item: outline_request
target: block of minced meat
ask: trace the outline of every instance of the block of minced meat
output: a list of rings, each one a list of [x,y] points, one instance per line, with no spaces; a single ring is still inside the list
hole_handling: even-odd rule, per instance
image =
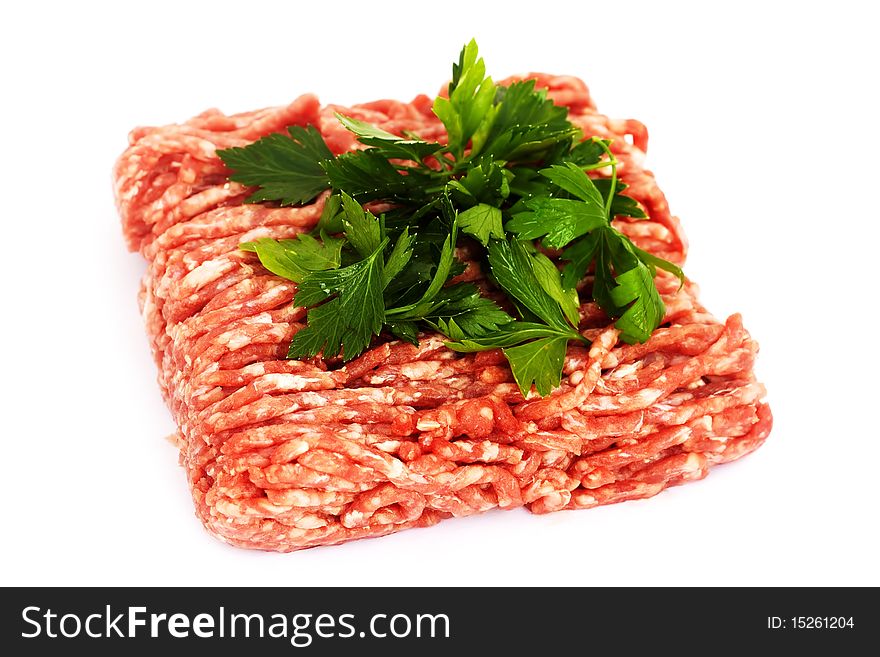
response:
[[[427,144],[421,166],[455,181],[471,174],[455,168],[480,146],[480,133],[449,135],[441,102],[422,96],[408,103],[387,100],[346,107],[322,104],[306,94],[283,106],[228,116],[211,109],[181,124],[135,129],[114,169],[116,198],[128,246],[147,261],[139,299],[163,394],[179,429],[177,439],[198,516],[212,535],[235,546],[283,552],[385,534],[497,508],[523,507],[536,513],[585,508],[655,495],[667,487],[704,478],[712,467],[751,453],[767,438],[773,420],[752,367],[758,349],[738,315],[716,320],[699,302],[696,285],[686,278],[682,285],[670,267],[650,267],[661,314],[642,339],[630,339],[609,298],[623,309],[621,264],[609,267],[615,287],[603,298],[597,254],[568,292],[565,251],[535,237],[525,257],[554,263],[576,311],[570,327],[547,325],[515,291],[506,296],[492,244],[515,240],[503,231],[541,215],[546,207],[521,194],[528,213],[519,216],[513,200],[522,180],[539,181],[551,151],[531,150],[526,156],[480,160],[489,180],[492,165],[505,170],[507,195],[479,198],[488,218],[501,217],[484,230],[464,220],[471,178],[449,190],[458,229],[454,261],[441,290],[463,284],[515,323],[538,326],[548,352],[561,342],[558,364],[552,358],[532,374],[507,342],[491,343],[497,325],[471,335],[434,316],[394,325],[389,308],[358,354],[346,347],[290,357],[294,336],[320,319],[311,312],[321,304],[294,301],[301,283],[275,273],[247,243],[289,245],[306,232],[332,246],[331,220],[319,238],[316,226],[338,189],[331,181],[311,198],[290,204],[253,198],[255,186],[240,184],[218,153],[244,148],[272,134],[288,139],[290,127],[308,128],[322,138],[332,157],[397,144],[389,136]],[[618,183],[635,212],[610,210],[607,226],[640,253],[683,266],[688,243],[645,161],[648,132],[637,120],[614,120],[598,113],[586,86],[576,78],[535,74],[498,82],[489,136],[505,115],[497,107],[524,88],[561,109],[563,119],[580,130],[565,148],[576,149],[579,143],[608,144]],[[388,278],[392,248],[402,220],[412,233],[425,234],[419,217],[396,211],[408,201],[368,195],[360,188],[350,195],[392,236],[381,255]],[[594,188],[608,196],[609,167],[585,164],[584,148],[565,159],[595,180]],[[552,188],[548,198],[582,203],[564,184]],[[332,273],[357,256],[351,234]],[[387,163],[406,163],[409,151],[388,153]],[[554,380],[544,395],[536,389],[544,375]],[[364,124],[376,128],[378,137],[364,134]],[[456,139],[467,143],[457,154],[452,146]],[[457,94],[454,83],[440,97]]]

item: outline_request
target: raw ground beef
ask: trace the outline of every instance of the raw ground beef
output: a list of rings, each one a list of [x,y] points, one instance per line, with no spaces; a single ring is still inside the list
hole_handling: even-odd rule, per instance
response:
[[[212,109],[180,125],[136,129],[115,168],[115,191],[128,245],[148,260],[139,297],[163,393],[177,422],[179,445],[199,518],[219,539],[241,547],[286,551],[385,534],[497,508],[525,507],[534,513],[583,508],[652,496],[669,486],[704,477],[711,466],[739,458],[763,444],[773,420],[751,369],[757,350],[737,314],[720,323],[698,303],[696,286],[689,281],[678,293],[676,279],[662,273],[656,281],[667,307],[665,322],[643,346],[618,343],[616,330],[593,302],[583,304],[581,330],[594,341],[589,349],[572,346],[567,354],[562,385],[549,398],[522,398],[500,351],[462,355],[446,349],[440,336],[423,333],[419,347],[394,341],[381,343],[344,367],[318,360],[285,360],[288,343],[305,320],[305,310],[292,306],[295,284],[266,272],[254,255],[237,249],[239,243],[262,237],[285,238],[310,229],[318,219],[325,197],[298,209],[241,204],[248,190],[228,181],[215,149],[244,145],[291,125],[317,125],[334,152],[355,148],[354,138],[333,116],[338,110],[394,133],[409,130],[425,138],[445,140],[426,95],[407,103],[379,101],[349,108],[321,106],[315,96],[303,95],[287,106],[228,116]],[[648,140],[645,126],[634,120],[613,120],[597,113],[586,86],[577,78],[531,75],[588,135],[612,138],[622,180],[648,213],[650,220],[614,222],[642,248],[682,265],[687,249],[685,238],[652,174],[642,167]],[[465,274],[473,280],[483,277],[477,262]]]

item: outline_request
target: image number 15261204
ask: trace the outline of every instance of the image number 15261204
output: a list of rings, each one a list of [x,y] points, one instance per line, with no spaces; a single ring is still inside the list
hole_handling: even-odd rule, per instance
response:
[[[771,616],[767,616],[767,628],[775,630],[782,629],[854,629],[855,625],[853,616],[793,616],[789,617]]]

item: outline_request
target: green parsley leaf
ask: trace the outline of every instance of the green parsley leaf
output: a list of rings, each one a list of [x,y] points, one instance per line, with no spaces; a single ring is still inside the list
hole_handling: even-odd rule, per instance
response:
[[[542,324],[515,321],[502,326],[498,330],[481,337],[460,339],[446,344],[449,348],[461,352],[470,352],[501,348],[510,364],[513,375],[523,396],[527,396],[533,384],[540,395],[545,396],[560,384],[567,344],[571,336],[556,329]]]
[[[324,357],[333,357],[343,352],[345,361],[350,360],[364,351],[369,344],[372,336],[380,334],[385,318],[383,292],[383,270],[381,254],[388,240],[383,240],[372,254],[365,259],[340,269],[312,273],[301,282],[294,299],[296,305],[304,307],[318,306],[308,311],[307,326],[296,333],[290,347],[288,356],[297,358],[312,357],[323,351]],[[322,303],[332,295],[338,295],[328,303]]]
[[[595,266],[592,296],[605,313],[618,319],[615,325],[621,332],[621,339],[627,342],[644,342],[662,321],[666,309],[653,281],[657,266],[682,277],[683,273],[677,266],[638,248],[624,235],[609,225],[597,230],[575,243],[562,254],[562,258],[570,261],[563,274],[563,282],[576,281],[583,277],[589,264],[595,260]]]
[[[533,384],[541,395],[547,395],[552,388],[559,385],[567,342],[572,339],[584,340],[575,328],[577,321],[577,302],[571,291],[563,290],[558,271],[551,261],[541,254],[530,254],[520,241],[492,241],[489,247],[489,260],[493,275],[501,287],[526,310],[542,320],[544,324],[533,322],[511,322],[481,337],[463,338],[453,335],[458,340],[447,345],[451,348],[462,351],[471,351],[501,347],[510,365],[523,397],[527,395]]]
[[[384,288],[392,280],[399,275],[411,260],[413,253],[413,244],[415,240],[415,236],[410,234],[406,227],[397,240],[392,250],[385,263],[384,270]]]
[[[593,262],[600,244],[602,231],[598,229],[574,242],[562,252],[561,259],[569,261],[563,270],[562,283],[564,287],[572,288],[576,286],[578,282],[585,277],[588,269]]]
[[[399,274],[388,282],[385,292],[386,307],[390,309],[406,306],[414,306],[422,296],[436,273],[438,262],[448,235],[448,229],[440,220],[436,219],[419,227],[417,236],[412,245],[412,254],[407,264]],[[464,265],[453,259],[448,276],[459,275],[464,269]]]
[[[518,240],[492,241],[489,246],[489,261],[492,274],[506,293],[549,326],[568,333],[576,339],[579,335],[569,322],[558,301],[547,292],[535,273],[534,259]]]
[[[473,338],[485,335],[497,330],[502,326],[512,321],[511,317],[499,307],[493,300],[483,296],[478,288],[468,283],[461,283],[443,289],[433,301],[432,307],[422,315],[422,319],[449,337],[455,339]],[[454,335],[456,328],[459,332]]]
[[[405,306],[389,309],[387,314],[398,319],[410,319],[415,320],[422,317],[433,307],[431,303],[449,279],[454,261],[454,252],[457,235],[457,227],[454,220],[452,228],[444,242],[436,269],[429,285],[417,302]]]
[[[418,162],[442,149],[442,145],[436,142],[428,142],[400,137],[365,122],[336,113],[338,119],[344,127],[355,134],[361,143],[372,146],[385,158],[392,159],[412,160]]]
[[[497,162],[487,157],[482,157],[476,165],[469,168],[464,176],[457,180],[452,178],[446,185],[451,191],[452,200],[465,207],[469,207],[478,203],[483,203],[500,207],[503,202],[510,194],[510,180],[513,176],[512,172],[504,168]]]
[[[567,120],[568,108],[556,105],[546,96],[546,90],[536,90],[534,79],[512,83],[508,88],[499,87],[495,114],[483,146],[482,141],[474,140],[471,158],[481,153],[489,154],[497,159],[508,161],[527,159],[531,160],[540,159],[540,155],[560,142],[565,142],[580,134],[580,130]]]
[[[502,209],[483,203],[481,203],[462,212],[458,216],[458,222],[462,231],[475,237],[486,247],[490,238],[504,239],[504,229],[502,223]]]
[[[288,128],[289,135],[271,134],[247,146],[218,150],[217,154],[232,172],[228,179],[250,186],[257,186],[256,190],[246,200],[247,204],[268,201],[278,201],[283,205],[295,205],[308,203],[331,185],[322,164],[335,158],[318,130],[312,126],[305,127],[293,126]]]
[[[516,213],[506,226],[507,230],[517,234],[520,239],[535,239],[543,237],[543,244],[549,248],[562,248],[576,238],[607,224],[608,220],[605,210],[605,204],[601,194],[586,173],[576,164],[568,162],[563,165],[555,165],[541,171],[542,176],[564,191],[575,196],[579,200],[544,197],[537,197],[526,200],[524,204],[530,211]]]
[[[408,321],[399,321],[397,322],[391,322],[386,324],[386,328],[396,337],[404,341],[417,346],[418,344],[418,326],[416,322]]]
[[[360,203],[381,199],[408,204],[424,204],[428,199],[429,194],[426,190],[433,185],[433,174],[424,173],[412,168],[407,170],[407,175],[403,175],[378,149],[368,149],[363,151],[357,151],[344,153],[336,158],[322,163],[330,185],[335,190],[343,190]]]
[[[591,205],[604,206],[604,200],[601,194],[597,189],[593,180],[589,178],[581,167],[571,162],[567,162],[563,165],[554,165],[539,172],[549,179],[552,183],[581,200]]]
[[[604,142],[607,147],[611,143],[607,140],[602,140],[595,138],[582,140],[576,145],[566,154],[565,159],[575,164],[580,168],[591,166],[600,162],[605,152],[605,150],[600,142]]]
[[[504,348],[503,352],[510,364],[511,370],[520,390],[525,398],[533,384],[539,395],[546,396],[550,394],[552,390],[560,385],[562,372],[568,339],[566,336],[542,338],[516,346]]]
[[[292,359],[298,359],[314,357],[323,351],[325,357],[332,357],[338,355],[344,342],[349,328],[341,307],[341,300],[337,298],[311,309],[307,313],[307,326],[296,333],[288,349],[287,358]]]
[[[557,302],[571,325],[577,327],[579,322],[579,300],[577,292],[573,286],[565,288],[560,277],[560,273],[555,264],[545,255],[541,253],[532,254],[533,272],[544,291]]]
[[[537,197],[524,202],[530,211],[520,212],[514,215],[505,227],[507,231],[515,233],[519,239],[534,239],[543,238],[543,244],[549,248],[562,248],[576,238],[607,223],[603,207],[578,200]]]
[[[630,246],[639,259],[649,267],[652,276],[656,275],[656,268],[662,269],[674,275],[678,278],[680,284],[679,289],[684,285],[685,281],[684,273],[681,268],[673,263],[652,254],[637,247],[631,243]]]
[[[539,338],[561,336],[559,330],[540,323],[519,321],[516,320],[499,326],[497,330],[481,336],[472,336],[460,338],[453,342],[445,343],[449,348],[461,352],[472,352],[483,351],[511,346]]]
[[[615,277],[617,286],[610,291],[615,305],[627,308],[614,325],[621,331],[621,338],[627,342],[645,342],[664,317],[665,307],[654,284],[653,277],[645,264],[638,260],[632,268]]]
[[[437,97],[433,106],[433,111],[447,129],[449,147],[459,161],[472,137],[476,144],[488,131],[494,116],[493,105],[496,93],[496,87],[490,78],[485,76],[485,65],[483,59],[478,57],[478,46],[473,39],[461,50],[458,66],[453,65],[453,79],[449,86],[449,98]]]
[[[343,211],[342,222],[346,238],[364,259],[374,252],[383,238],[383,231],[380,221],[371,213],[363,209],[361,205],[344,192],[340,192]]]
[[[612,234],[613,229],[607,227],[596,232],[596,244],[593,287],[592,296],[604,312],[611,318],[619,317],[625,309],[614,303],[612,292],[615,283],[613,276],[609,242],[617,239]]]
[[[311,272],[339,268],[341,261],[341,249],[344,240],[326,236],[320,241],[307,234],[300,234],[294,239],[276,240],[262,237],[254,242],[248,242],[238,245],[242,250],[256,253],[264,267],[273,273],[298,283]]]
[[[321,233],[336,234],[343,232],[344,228],[342,221],[343,216],[341,198],[339,194],[332,194],[326,198],[319,220],[313,232]]]
[[[511,195],[521,197],[519,201],[511,208],[511,213],[516,213],[519,205],[524,205],[523,201],[534,196],[543,196],[547,194],[547,181],[538,171],[533,168],[522,166],[517,166],[507,170],[513,174],[509,187]]]

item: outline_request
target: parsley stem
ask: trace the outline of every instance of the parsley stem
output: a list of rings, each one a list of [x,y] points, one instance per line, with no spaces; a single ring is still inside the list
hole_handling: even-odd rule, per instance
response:
[[[589,171],[596,170],[610,166],[614,166],[619,162],[612,156],[612,160],[606,160],[590,165],[584,166],[581,168],[585,171]]]
[[[605,212],[608,217],[609,223],[613,218],[611,215],[611,208],[616,190],[617,174],[616,175],[617,160],[604,140],[593,137],[593,140],[599,144],[605,152],[609,159],[608,161],[612,169],[610,188],[605,205]]]

